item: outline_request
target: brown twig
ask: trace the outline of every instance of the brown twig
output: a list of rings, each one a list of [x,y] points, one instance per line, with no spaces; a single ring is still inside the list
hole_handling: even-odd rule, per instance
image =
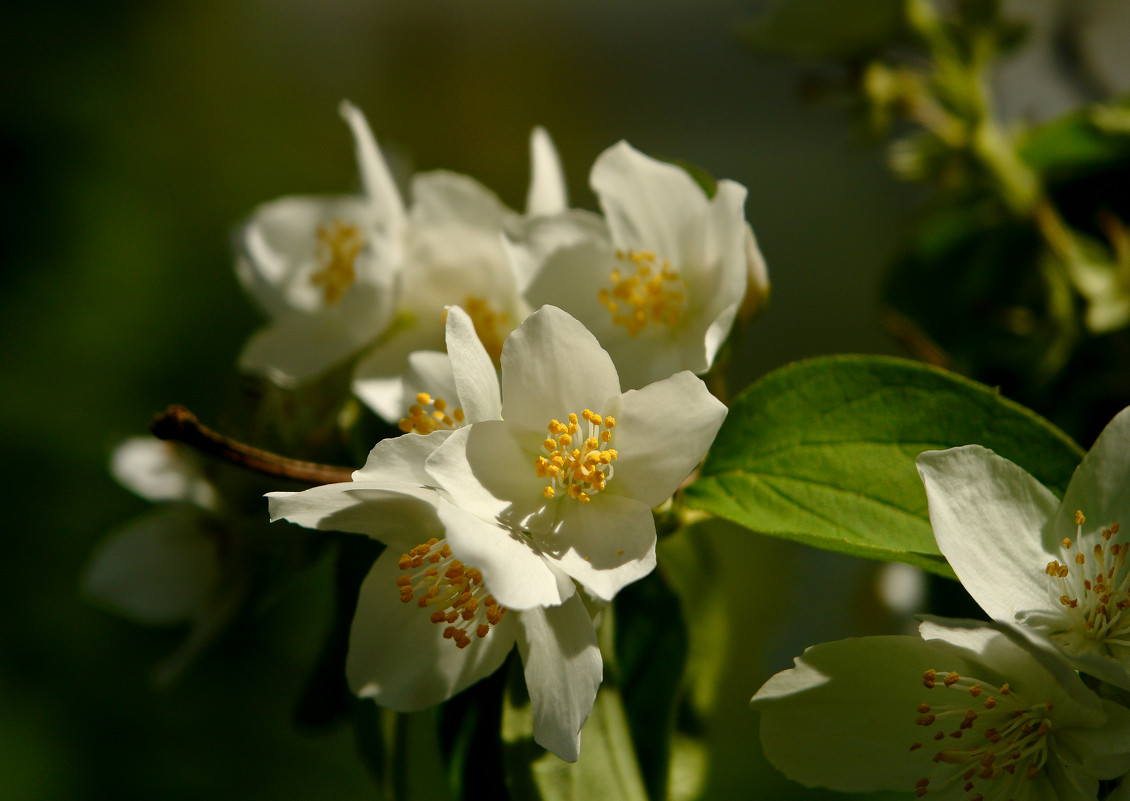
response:
[[[163,412],[156,415],[150,425],[151,434],[160,439],[180,442],[204,453],[254,471],[267,475],[316,485],[346,482],[350,481],[353,470],[350,468],[292,459],[250,446],[222,435],[201,424],[192,412],[183,406],[171,405]]]

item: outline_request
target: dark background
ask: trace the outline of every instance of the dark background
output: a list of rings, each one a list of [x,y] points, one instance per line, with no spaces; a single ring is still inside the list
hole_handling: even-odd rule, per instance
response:
[[[441,167],[471,174],[520,209],[528,180],[527,140],[535,123],[547,126],[563,158],[574,206],[594,207],[586,176],[596,154],[621,138],[654,155],[687,160],[749,187],[747,210],[769,264],[773,302],[735,352],[734,388],[789,360],[832,351],[899,352],[878,324],[877,277],[912,218],[915,193],[888,177],[880,149],[853,138],[844,109],[807,105],[798,98],[799,68],[754,57],[739,45],[734,27],[760,6],[750,1],[650,2],[583,0],[560,4],[465,0],[399,0],[381,3],[236,0],[90,3],[49,1],[0,10],[0,150],[4,158],[4,289],[0,299],[0,429],[6,513],[0,541],[0,799],[372,798],[348,728],[310,736],[291,725],[294,700],[314,660],[330,614],[326,563],[277,595],[273,604],[231,633],[170,689],[152,688],[151,668],[176,645],[183,633],[147,631],[85,603],[78,583],[93,547],[108,531],[150,507],[109,478],[107,456],[124,436],[143,433],[151,415],[173,401],[186,404],[206,420],[223,420],[239,389],[234,358],[259,319],[235,280],[229,248],[230,231],[255,205],[285,193],[350,192],[357,186],[351,140],[336,108],[347,97],[365,110],[380,142],[403,172]],[[810,618],[788,610],[840,583],[846,593],[863,593],[870,566],[723,530],[716,534],[728,579],[744,599],[733,626],[744,633],[722,673],[718,715],[710,731],[713,797],[779,797],[787,786],[760,759],[754,718],[744,704],[768,674],[786,666],[796,646],[852,633],[850,606]],[[799,590],[766,580],[748,589],[743,565],[766,564],[781,583],[801,563],[812,584]]]

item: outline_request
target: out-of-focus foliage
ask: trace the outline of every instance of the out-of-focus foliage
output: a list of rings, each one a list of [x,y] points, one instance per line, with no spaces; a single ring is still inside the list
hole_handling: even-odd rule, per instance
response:
[[[759,22],[752,43],[763,51],[824,64],[815,85],[850,101],[863,128],[874,136],[893,136],[888,158],[896,176],[935,188],[890,268],[883,288],[888,328],[918,357],[959,370],[1050,416],[1076,435],[1089,440],[1130,395],[1124,359],[1130,348],[1130,250],[1125,221],[1130,218],[1130,203],[1124,189],[1130,171],[1130,139],[1125,131],[1126,104],[1096,95],[1095,85],[1130,87],[1111,65],[1092,56],[1090,50],[1111,51],[1104,41],[1094,41],[1103,27],[1123,24],[1115,7],[1102,3],[1025,5],[986,0],[942,4],[919,0],[827,4],[823,12],[800,16],[807,3],[782,1]],[[1099,103],[1045,123],[1032,123],[1029,117],[1001,118],[998,106],[1016,107],[1009,96],[999,105],[992,88],[1019,89],[1038,99],[1038,90],[1020,84],[1045,79],[1058,63],[1068,82],[1075,77],[1079,98],[1092,97]],[[856,16],[876,21],[858,36]],[[1031,99],[1035,120],[1046,116]],[[1104,36],[1116,43],[1118,26]]]

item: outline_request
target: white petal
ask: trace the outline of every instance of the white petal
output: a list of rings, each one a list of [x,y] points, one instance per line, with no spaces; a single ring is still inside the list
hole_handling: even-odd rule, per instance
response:
[[[518,428],[532,432],[544,432],[551,419],[565,420],[570,412],[579,414],[585,408],[599,410],[607,400],[620,394],[620,385],[612,360],[589,331],[569,314],[553,306],[545,306],[529,316],[506,340],[502,354],[503,417]]]
[[[942,722],[917,724],[919,703],[937,705],[957,703],[946,694],[965,690],[944,688],[941,678],[951,670],[966,679],[1000,687],[1007,681],[1016,697],[1029,705],[1048,703],[1054,736],[1048,762],[1058,765],[1077,761],[1068,749],[1058,749],[1061,734],[1083,727],[1121,732],[1121,725],[1107,729],[1098,698],[1069,670],[1063,678],[1076,686],[1067,689],[1049,672],[1029,641],[1006,626],[979,626],[971,622],[953,621],[955,627],[947,639],[922,640],[911,637],[869,637],[829,643],[810,648],[796,662],[796,668],[775,675],[754,697],[752,705],[762,711],[762,745],[769,760],[787,775],[809,786],[819,785],[845,791],[914,790],[916,780],[930,776],[938,768],[933,758],[941,748],[956,747],[948,737],[939,746],[931,736]],[[1049,788],[1064,789],[1063,781],[1082,766],[1075,764],[1067,771],[1045,769],[1026,788],[1034,798],[1056,798]],[[929,668],[938,671],[938,685],[930,690],[923,686],[923,672]],[[814,755],[810,743],[835,742],[835,748],[822,748]],[[945,627],[932,623],[934,635]],[[977,787],[987,793],[991,785]]]
[[[337,316],[302,315],[285,317],[255,332],[246,344],[238,359],[241,370],[266,377],[280,386],[293,386],[311,380],[354,353],[365,343],[358,340],[359,330],[348,321]]]
[[[575,762],[579,756],[581,728],[591,712],[602,677],[602,662],[593,624],[579,596],[575,596],[561,606],[527,610],[520,613],[520,628],[517,640],[524,667],[533,712],[535,741],[567,762]]]
[[[357,160],[364,189],[380,220],[390,228],[395,236],[404,228],[406,215],[403,201],[366,119],[361,111],[348,101],[342,101],[339,111],[350,127],[354,137]]]
[[[559,605],[574,594],[575,588],[570,581],[562,579],[528,537],[494,523],[485,521],[451,504],[445,504],[439,506],[439,514],[445,525],[445,535],[453,553],[466,564],[481,571],[487,588],[494,597],[507,608],[526,609],[531,607]]]
[[[909,636],[857,638],[822,644],[807,649],[795,662],[794,668],[780,672],[768,680],[752,699],[751,705],[761,713],[760,733],[763,751],[771,763],[788,777],[809,787],[820,786],[843,791],[913,790],[917,779],[931,774],[933,750],[924,747],[911,752],[910,745],[922,739],[922,728],[915,725],[915,710],[923,700],[922,674],[925,669],[945,667],[968,675],[967,664],[946,647]],[[813,744],[835,744],[814,750]]]
[[[499,522],[511,528],[520,529],[526,525],[526,519],[547,504],[542,495],[544,480],[536,477],[535,456],[520,446],[508,421],[485,421],[454,431],[448,439],[427,461],[425,467],[437,484],[447,492],[455,504],[486,520]]]
[[[111,456],[111,472],[121,484],[147,500],[156,501],[182,500],[191,502],[203,508],[214,509],[218,501],[215,489],[205,476],[198,463],[175,443],[159,440],[152,437],[131,437],[118,446]]]
[[[682,168],[649,158],[622,141],[600,154],[594,164],[589,181],[597,195],[618,247],[628,250],[648,250],[656,252],[659,257],[676,263],[683,249],[681,241],[687,221],[701,218],[706,214],[708,203],[705,193]]]
[[[343,482],[291,493],[279,492],[267,494],[272,522],[282,519],[313,529],[365,534],[385,543],[392,549],[403,552],[433,537],[444,537],[444,528],[435,507],[442,501],[437,492],[412,485],[400,485],[377,482]]]
[[[589,502],[582,504],[569,497],[562,498],[557,502],[558,520],[553,532],[535,536],[542,548],[562,570],[602,600],[611,600],[620,589],[650,573],[655,566],[656,531],[650,507],[631,499],[601,492]]]
[[[608,486],[609,492],[634,498],[652,508],[666,501],[701,460],[712,443],[727,413],[726,406],[711,395],[702,381],[688,372],[682,372],[638,390],[626,391],[615,414],[616,422],[611,443],[618,453],[614,475]]]
[[[356,226],[365,234],[365,243],[355,260],[355,286],[389,286],[396,273],[396,244],[374,228],[372,208],[365,198],[357,196],[287,196],[259,205],[238,232],[236,239],[237,257],[237,274],[247,291],[272,319],[296,312],[315,312],[325,308],[324,292],[311,278],[324,264],[318,232],[323,227],[338,221]]]
[[[932,527],[939,547],[968,592],[989,616],[1007,622],[1015,621],[1017,615],[1042,610],[1057,611],[1051,606],[1046,566],[1058,549],[1053,522],[1060,503],[1053,494],[1023,469],[980,446],[972,445],[941,451],[928,451],[919,456],[916,462],[926,490]]]
[[[414,351],[408,355],[408,366],[402,380],[401,416],[408,416],[410,407],[417,403],[417,396],[422,392],[434,398],[442,399],[450,406],[449,411],[460,405],[451,362],[446,353],[435,351]]]
[[[501,416],[501,397],[498,376],[493,363],[475,331],[472,321],[462,308],[453,305],[448,312],[446,330],[446,342],[459,402],[469,424],[485,420],[498,420]]]
[[[1000,672],[1023,677],[1026,692],[1055,702],[1057,726],[1077,725],[1090,726],[1100,725],[1105,718],[1099,698],[1079,680],[1079,676],[1061,650],[1044,637],[1026,628],[997,623],[991,624],[970,620],[956,620],[923,615],[918,633],[926,641],[938,640],[965,650]]]
[[[354,368],[352,388],[354,393],[371,409],[388,422],[396,424],[404,414],[403,401],[407,392],[405,385],[405,374],[409,371],[409,355],[418,351],[441,351],[444,345],[442,329],[438,326],[416,325],[406,330],[394,330],[389,338],[360,358]]]
[[[427,435],[411,433],[398,437],[381,440],[371,451],[364,466],[352,475],[353,482],[417,484],[421,486],[435,486],[435,481],[424,468],[425,461],[451,434],[447,431],[437,431]]]
[[[220,581],[219,541],[208,533],[207,523],[199,511],[187,506],[171,506],[156,510],[132,522],[100,543],[93,556],[83,581],[83,589],[91,598],[140,623],[159,626],[183,622],[195,616],[207,603]]]
[[[738,309],[746,295],[750,266],[747,235],[753,235],[744,218],[745,187],[731,181],[720,181],[715,195],[711,202],[704,243],[706,264],[712,273],[710,285],[698,289],[691,307],[701,304],[700,309],[689,309],[688,314],[701,316],[709,325],[705,335],[706,362],[712,364],[718,350],[729,334]]]
[[[616,267],[615,252],[606,223],[600,216],[587,211],[571,210],[558,215],[528,219],[513,225],[508,229],[507,247],[522,290],[530,306],[555,305],[570,313],[604,340],[594,323],[600,323],[603,328],[611,328],[612,316],[599,300],[599,289],[610,286],[610,273]]]
[[[1077,756],[1090,774],[1101,779],[1114,779],[1130,771],[1130,710],[1118,703],[1103,698],[1102,702],[1106,721],[1102,728],[1075,728],[1057,735],[1057,746],[1070,749]]]
[[[567,191],[563,172],[559,157],[551,139],[544,128],[537,126],[532,130],[530,142],[531,170],[531,181],[527,196],[526,211],[527,215],[546,215],[564,211],[567,207]]]
[[[1076,510],[1081,510],[1089,522],[1083,528],[1099,530],[1118,522],[1123,529],[1130,532],[1130,421],[1130,409],[1123,409],[1104,429],[1073,475],[1068,487],[1058,516],[1057,531],[1062,535],[1074,536],[1075,529],[1074,516]]]
[[[512,214],[494,193],[478,182],[468,176],[450,172],[437,170],[413,176],[412,187],[413,205],[411,211],[412,225],[422,227],[447,224],[457,222],[479,229],[501,233],[504,220]]]
[[[402,574],[397,565],[398,554],[386,549],[363,582],[352,625],[345,674],[351,688],[358,696],[372,698],[379,704],[400,711],[414,711],[442,702],[495,670],[502,664],[513,645],[518,624],[516,613],[506,613],[484,638],[473,637],[470,645],[462,649],[442,636],[445,625],[431,623],[428,612],[415,604],[400,602],[396,579]]]

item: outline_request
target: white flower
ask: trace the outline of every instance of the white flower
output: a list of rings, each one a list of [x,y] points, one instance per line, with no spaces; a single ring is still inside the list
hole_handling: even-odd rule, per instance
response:
[[[1130,545],[1119,524],[1130,521],[1130,410],[1124,410],[1105,428],[1072,477],[1062,502],[1026,471],[982,447],[973,445],[921,454],[917,466],[925,484],[932,526],[940,549],[971,596],[994,619],[1029,627],[1051,638],[1080,670],[1130,690],[1130,569],[1126,558]]]
[[[226,533],[215,514],[219,507],[218,493],[195,461],[172,444],[151,438],[132,438],[120,445],[112,455],[111,470],[121,483],[144,498],[167,503],[135,519],[109,535],[95,548],[82,580],[83,592],[98,604],[140,624],[160,627],[188,624],[191,632],[185,641],[158,669],[157,681],[170,681],[231,619],[243,594],[243,587],[226,568],[223,552]]]
[[[501,359],[502,419],[476,421],[453,431],[426,461],[425,470],[456,504],[485,522],[481,536],[509,540],[516,535],[599,598],[609,601],[621,587],[647,574],[655,564],[655,529],[651,509],[666,501],[704,456],[725,416],[727,408],[711,396],[701,380],[685,371],[643,388],[622,393],[613,362],[582,324],[560,309],[548,305],[528,317],[506,341]],[[484,371],[473,380],[485,385],[490,379]],[[457,379],[466,368],[453,358]]]
[[[724,179],[710,200],[684,169],[649,158],[622,142],[606,150],[595,163],[589,179],[607,219],[578,210],[529,220],[512,231],[510,250],[526,299],[534,308],[547,303],[561,307],[581,320],[612,355],[624,387],[637,388],[682,370],[703,373],[709,369],[751,285],[755,291],[746,304],[752,313],[768,290],[764,262],[743,212],[746,188]]]
[[[854,792],[894,790],[913,791],[920,797],[994,801],[1033,799],[1056,801],[1097,799],[1099,780],[1116,778],[1130,767],[1130,711],[1091,692],[1058,652],[1006,626],[962,621],[925,621],[920,628],[920,636],[886,636],[842,640],[808,648],[791,669],[776,674],[757,692],[751,703],[761,714],[761,740],[766,757],[787,776],[804,784]]]
[[[559,309],[545,308],[528,317],[506,341],[502,354],[502,385],[468,314],[453,307],[447,317],[447,343],[453,396],[422,392],[404,427],[416,432],[378,443],[352,482],[269,496],[273,515],[308,527],[368,534],[389,546],[365,580],[351,634],[347,673],[353,691],[396,709],[411,710],[438,703],[498,668],[515,641],[522,656],[535,717],[535,740],[565,760],[577,759],[580,727],[589,714],[601,677],[601,661],[591,620],[572,578],[606,601],[625,584],[648,573],[655,565],[655,530],[650,508],[664,501],[700,460],[726,413],[697,378],[684,373],[641,391],[621,394],[612,363],[585,328]],[[553,442],[557,455],[545,448],[549,426],[558,431]],[[571,449],[561,443],[575,425]],[[555,478],[546,466],[562,460]]]
[[[388,545],[363,583],[350,637],[346,676],[354,692],[395,710],[412,711],[439,703],[497,669],[516,643],[522,658],[534,712],[536,741],[569,762],[579,754],[579,732],[590,711],[603,674],[593,623],[572,581],[525,538],[478,519],[455,506],[424,467],[425,460],[460,426],[498,417],[501,408],[498,382],[491,359],[475,334],[472,319],[457,307],[447,314],[448,368],[436,373],[455,393],[421,398],[406,427],[431,433],[412,433],[379,443],[350,483],[328,485],[297,493],[270,494],[272,519],[283,518],[307,527],[367,534]],[[413,374],[426,381],[427,371]]]
[[[581,729],[590,712],[602,678],[602,663],[593,624],[579,594],[564,575],[554,570],[517,537],[507,541],[476,536],[477,524],[435,490],[391,480],[388,473],[403,477],[390,450],[375,453],[347,485],[328,485],[300,493],[271,495],[272,519],[283,518],[307,527],[367,534],[387,544],[362,585],[350,634],[346,673],[351,690],[397,711],[413,711],[440,703],[496,670],[517,643],[535,717],[534,740],[568,762],[578,759]],[[424,441],[440,435],[408,435],[385,443],[406,442],[425,448]]]
[[[398,418],[408,357],[414,351],[443,349],[445,309],[452,305],[461,305],[473,319],[477,333],[494,360],[498,361],[503,341],[530,310],[520,295],[504,246],[504,230],[521,218],[487,189],[467,176],[438,171],[414,176],[411,187],[413,200],[403,238],[404,260],[396,324],[381,344],[358,363],[354,375],[354,392],[377,413],[391,421]],[[558,157],[544,129],[536,128],[530,142],[532,173],[527,214],[536,215],[564,210],[565,190]]]
[[[282,386],[308,381],[375,341],[393,321],[404,218],[403,204],[362,113],[346,102],[340,110],[353,131],[366,196],[286,196],[259,207],[237,235],[237,274],[251,296],[272,321],[250,338],[240,357],[241,369],[266,376]]]

